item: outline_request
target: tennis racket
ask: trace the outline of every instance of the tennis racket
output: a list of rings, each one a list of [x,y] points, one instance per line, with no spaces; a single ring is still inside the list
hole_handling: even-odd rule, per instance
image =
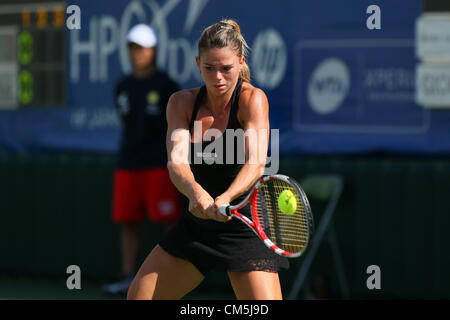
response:
[[[267,247],[279,255],[293,258],[301,256],[308,247],[312,239],[314,225],[312,213],[309,202],[304,192],[298,183],[293,179],[287,176],[278,174],[263,177],[256,183],[247,197],[240,203],[234,206],[226,205],[222,205],[218,211],[225,216],[231,216],[240,220],[253,230],[261,239]],[[278,202],[281,194],[286,190],[291,191],[296,201],[296,208],[287,214],[282,212]],[[251,207],[251,218],[240,213],[239,210],[248,205]]]

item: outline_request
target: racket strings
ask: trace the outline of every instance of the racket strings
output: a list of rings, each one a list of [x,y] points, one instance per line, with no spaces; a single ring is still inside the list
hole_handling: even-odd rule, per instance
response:
[[[261,186],[258,196],[257,207],[258,218],[269,239],[280,248],[288,252],[295,253],[302,251],[307,246],[309,235],[309,228],[302,200],[297,190],[290,184],[282,180],[275,179],[268,181]],[[281,193],[286,190],[290,190],[295,197],[296,203],[296,209],[294,213],[290,214],[282,213],[278,205],[278,199]]]

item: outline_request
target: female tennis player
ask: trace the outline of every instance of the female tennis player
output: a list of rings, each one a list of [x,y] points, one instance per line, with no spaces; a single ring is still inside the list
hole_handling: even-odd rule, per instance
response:
[[[264,92],[250,84],[250,71],[245,60],[248,47],[235,20],[223,20],[204,29],[198,43],[199,55],[196,60],[205,85],[200,88],[179,91],[171,96],[167,109],[168,132],[167,137],[168,167],[172,182],[189,200],[189,210],[175,226],[164,237],[145,260],[128,291],[128,299],[180,299],[200,284],[210,270],[226,270],[237,299],[282,299],[278,270],[289,267],[287,259],[277,255],[266,247],[256,234],[238,220],[223,216],[217,211],[221,205],[238,203],[244,199],[252,185],[261,177],[264,171],[269,135],[268,101]],[[251,134],[230,139],[226,133],[240,129],[246,132],[260,133],[256,140],[250,141]],[[264,157],[258,161],[251,161],[255,143],[264,150]],[[222,150],[215,149],[211,152],[211,143],[223,146]],[[246,154],[244,160],[237,159],[240,153]],[[221,133],[216,136],[210,132]]]

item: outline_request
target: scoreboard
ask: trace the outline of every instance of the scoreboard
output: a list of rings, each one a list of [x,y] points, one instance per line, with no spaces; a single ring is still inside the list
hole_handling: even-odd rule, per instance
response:
[[[64,1],[22,0],[1,0],[0,5],[0,109],[14,109],[26,107],[51,107],[64,106],[66,101],[65,34],[66,30],[65,19],[65,11],[66,5]]]

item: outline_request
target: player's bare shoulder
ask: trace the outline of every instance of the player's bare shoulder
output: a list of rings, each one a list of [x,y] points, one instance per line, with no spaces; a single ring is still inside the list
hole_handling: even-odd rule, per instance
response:
[[[199,88],[194,88],[192,89],[186,89],[178,91],[174,93],[170,96],[167,108],[167,116],[168,120],[172,117],[186,117],[190,122],[190,117],[191,117],[195,102],[196,96],[198,94]]]
[[[249,118],[252,113],[264,114],[268,114],[268,110],[269,106],[267,97],[263,90],[254,86],[247,82],[243,82],[242,86],[241,93],[239,100],[239,107],[238,118],[240,122],[244,121]]]

